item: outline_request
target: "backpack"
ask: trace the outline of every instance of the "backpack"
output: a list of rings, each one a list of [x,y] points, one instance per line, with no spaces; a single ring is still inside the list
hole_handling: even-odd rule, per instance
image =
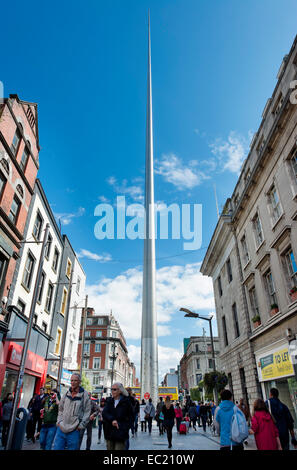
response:
[[[239,444],[243,442],[249,435],[247,423],[244,414],[239,410],[237,406],[234,406],[232,419],[231,422],[231,440]]]

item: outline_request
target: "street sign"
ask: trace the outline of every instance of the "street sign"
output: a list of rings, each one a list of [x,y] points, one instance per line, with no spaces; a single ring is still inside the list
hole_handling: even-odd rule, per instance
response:
[[[144,394],[144,399],[147,400],[150,398],[150,394],[148,392]]]

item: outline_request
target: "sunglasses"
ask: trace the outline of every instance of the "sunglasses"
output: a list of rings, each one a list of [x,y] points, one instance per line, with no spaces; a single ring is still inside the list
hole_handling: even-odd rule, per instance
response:
[[[110,389],[113,391],[120,390],[118,388],[114,388]]]

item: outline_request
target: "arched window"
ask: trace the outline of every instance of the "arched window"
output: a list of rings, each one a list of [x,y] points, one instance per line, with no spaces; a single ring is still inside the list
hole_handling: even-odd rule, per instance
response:
[[[8,175],[9,175],[9,162],[4,158],[1,159],[1,164]]]
[[[23,199],[24,195],[24,192],[22,187],[19,183],[16,188],[16,190],[22,199]]]

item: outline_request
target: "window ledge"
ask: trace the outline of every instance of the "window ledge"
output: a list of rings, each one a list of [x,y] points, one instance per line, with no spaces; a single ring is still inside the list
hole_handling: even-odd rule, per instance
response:
[[[243,268],[244,271],[250,264],[251,261],[250,258]]]
[[[261,248],[264,244],[265,246],[266,241],[265,243],[265,238],[261,243],[256,249],[256,253],[258,253],[258,252]]]
[[[273,232],[274,231],[279,223],[284,217],[284,213],[281,214],[281,215],[277,220],[272,227]]]
[[[27,293],[30,293],[30,288],[28,288],[22,283],[21,282],[21,286],[25,289]]]

